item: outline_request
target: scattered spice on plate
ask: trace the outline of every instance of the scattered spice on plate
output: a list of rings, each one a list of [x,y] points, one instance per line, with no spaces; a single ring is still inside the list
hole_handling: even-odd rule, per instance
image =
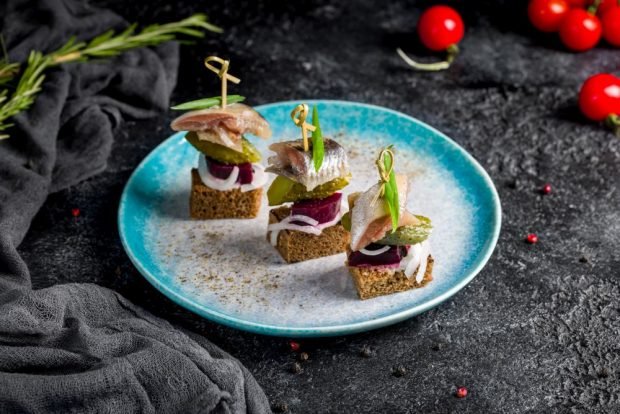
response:
[[[538,241],[538,237],[535,233],[531,233],[527,235],[526,240],[528,243],[533,244],[537,243]]]
[[[80,215],[80,209],[78,208],[73,208],[71,211],[72,216],[76,218]]]
[[[405,367],[401,366],[396,366],[398,367],[393,368],[392,373],[393,376],[398,377],[404,377],[407,371]]]
[[[547,195],[551,193],[552,189],[551,185],[547,183],[542,187],[541,192],[545,195]]]
[[[290,349],[294,352],[300,351],[299,350],[300,348],[300,344],[298,342],[294,341],[290,341],[289,344]]]
[[[308,361],[309,357],[309,354],[305,352],[301,352],[298,357],[299,361],[303,362]]]

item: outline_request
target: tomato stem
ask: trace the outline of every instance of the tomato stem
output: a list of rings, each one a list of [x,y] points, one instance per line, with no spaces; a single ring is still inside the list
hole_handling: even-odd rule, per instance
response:
[[[619,116],[615,114],[610,114],[605,120],[605,125],[613,131],[616,136],[620,137],[620,116]]]
[[[602,1],[603,0],[594,0],[592,4],[587,8],[587,12],[592,15],[595,15]]]
[[[423,63],[417,62],[409,57],[402,49],[398,48],[396,50],[399,56],[411,67],[417,70],[424,71],[438,71],[448,69],[458,54],[459,50],[457,45],[454,44],[449,46],[446,50],[447,53],[446,60],[444,61],[429,63]]]

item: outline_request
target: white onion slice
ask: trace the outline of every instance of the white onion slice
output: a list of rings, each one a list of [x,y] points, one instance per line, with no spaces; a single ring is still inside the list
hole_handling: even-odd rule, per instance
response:
[[[307,225],[300,225],[296,224],[279,222],[280,223],[275,223],[267,228],[272,231],[285,230],[295,230],[315,235],[320,235],[321,231],[317,229],[313,226]]]
[[[284,219],[289,221],[287,222],[300,221],[314,227],[318,225],[318,221],[315,219],[311,217],[302,215],[292,215]]]
[[[232,170],[231,174],[225,179],[221,179],[213,176],[208,169],[206,159],[204,155],[200,154],[199,158],[199,162],[198,169],[200,177],[204,184],[210,188],[220,191],[228,191],[238,187],[237,181],[239,174],[239,168],[235,166]]]
[[[365,255],[370,256],[377,256],[389,250],[391,246],[387,245],[375,250],[368,250],[363,248],[359,250],[359,252]]]
[[[285,218],[282,221],[268,225],[268,229],[271,245],[276,246],[279,233],[282,230],[294,230],[319,236],[324,229],[332,226],[338,223],[342,217],[348,210],[348,203],[345,204],[344,197],[342,197],[339,211],[331,221],[319,224],[318,221],[308,216],[300,215],[292,215]],[[293,224],[292,221],[299,221],[309,224],[305,226]]]
[[[424,278],[425,275],[428,262],[429,251],[427,247],[428,246],[423,246],[421,255],[422,259],[416,275],[416,281],[417,283],[421,283]]]
[[[276,246],[279,233],[282,230],[295,230],[315,235],[320,235],[322,231],[314,226],[318,225],[318,221],[310,217],[302,215],[292,215],[285,218],[281,221],[277,223],[268,224],[268,230],[270,232],[270,243],[274,246]],[[303,225],[293,224],[292,221],[299,221],[309,224],[307,225]]]
[[[408,260],[407,265],[406,263],[404,274],[409,278],[413,277],[416,270],[419,267],[421,259],[421,248],[420,244],[415,244],[410,247],[406,260]]]
[[[349,210],[348,206],[348,202],[344,199],[344,195],[341,199],[341,201],[340,208],[335,217],[331,221],[319,224],[315,227],[317,227],[321,230],[332,226],[336,224],[341,220],[342,216],[348,212]]]
[[[408,279],[415,276],[417,284],[423,280],[426,270],[428,258],[430,251],[429,245],[427,241],[412,245],[409,250],[408,255],[403,260],[401,267],[404,265],[404,272]]]
[[[248,184],[244,184],[240,185],[240,191],[243,192],[251,191],[262,187],[266,184],[267,180],[267,175],[264,171],[264,167],[260,164],[252,164],[253,172],[252,182]]]
[[[236,182],[239,176],[239,168],[235,166],[232,170],[230,175],[225,179],[223,179],[213,176],[208,169],[206,158],[204,154],[199,154],[198,167],[198,173],[203,183],[210,188],[220,191],[228,191],[239,188],[241,192],[245,192],[260,188],[267,182],[267,176],[264,172],[264,167],[260,164],[252,164],[253,172],[252,183],[242,185]]]

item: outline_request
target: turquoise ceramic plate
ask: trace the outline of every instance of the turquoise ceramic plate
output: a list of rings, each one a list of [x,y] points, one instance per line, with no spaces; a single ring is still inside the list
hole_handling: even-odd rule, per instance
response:
[[[350,102],[320,100],[307,102],[319,107],[323,134],[336,138],[348,151],[354,179],[345,192],[364,190],[378,180],[373,162],[382,146],[395,143],[397,150],[397,170],[410,177],[409,210],[432,218],[434,227],[430,242],[435,261],[433,282],[420,289],[363,301],[357,298],[355,289],[344,265],[345,254],[291,265],[285,264],[265,238],[268,217],[265,199],[258,218],[251,220],[194,221],[188,218],[190,170],[197,165],[198,154],[183,138],[183,133],[174,134],[149,154],[129,179],[121,199],[119,211],[119,229],[122,242],[131,260],[149,282],[176,303],[206,318],[236,328],[263,334],[300,337],[340,335],[369,330],[398,322],[434,307],[453,295],[473,279],[489,259],[498,238],[501,218],[500,203],[492,181],[479,164],[457,144],[437,130],[407,115],[380,107]],[[290,112],[298,102],[281,102],[256,108],[271,124],[274,134],[270,141],[253,140],[266,160],[268,143],[298,137],[300,131],[291,123]]]

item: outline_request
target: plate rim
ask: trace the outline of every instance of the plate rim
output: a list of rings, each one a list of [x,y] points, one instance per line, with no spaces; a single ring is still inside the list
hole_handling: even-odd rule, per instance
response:
[[[338,325],[291,328],[248,321],[199,305],[164,284],[139,261],[130,246],[125,228],[125,211],[129,189],[139,173],[162,146],[184,134],[183,130],[173,134],[154,147],[134,170],[124,186],[118,207],[117,224],[122,246],[130,260],[144,278],[165,296],[177,304],[211,321],[237,329],[263,335],[287,337],[317,337],[340,336],[373,330],[398,323],[432,309],[456,294],[474,279],[486,265],[495,250],[501,229],[502,219],[501,202],[496,188],[490,176],[475,158],[454,140],[437,129],[414,117],[396,110],[377,105],[353,101],[324,99],[302,99],[274,102],[256,106],[257,111],[271,107],[304,102],[311,104],[322,103],[365,107],[369,109],[387,112],[420,125],[436,134],[445,140],[469,162],[483,179],[492,196],[493,208],[494,206],[491,241],[483,244],[483,254],[474,267],[464,278],[440,295],[423,303],[392,314],[364,321]]]

